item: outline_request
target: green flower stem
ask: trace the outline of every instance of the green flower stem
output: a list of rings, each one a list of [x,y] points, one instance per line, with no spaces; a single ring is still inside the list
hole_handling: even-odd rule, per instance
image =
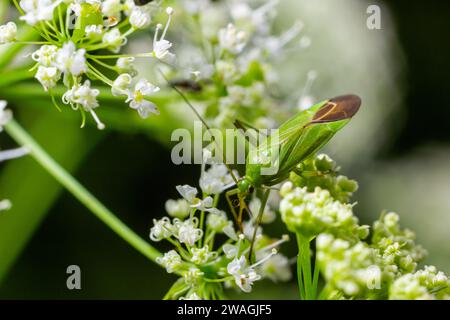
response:
[[[319,273],[319,268],[317,258],[317,252],[316,255],[314,267],[313,284],[312,282],[313,290],[313,297],[315,300],[318,296],[318,287]]]
[[[315,291],[311,271],[310,246],[310,242],[308,239],[297,233],[296,235],[299,253],[297,259],[297,274],[299,286],[300,296],[302,300],[311,300],[315,299]]]
[[[156,262],[156,258],[162,255],[160,252],[145,241],[129,228],[98,200],[63,168],[49,156],[27,132],[16,122],[12,119],[4,128],[12,138],[18,143],[29,148],[30,154],[41,166],[70,192],[95,215],[121,237],[137,250],[152,261]]]

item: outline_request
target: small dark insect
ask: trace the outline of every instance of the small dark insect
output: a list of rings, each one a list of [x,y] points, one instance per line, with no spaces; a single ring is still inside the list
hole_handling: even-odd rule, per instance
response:
[[[197,82],[193,80],[187,79],[173,79],[175,80],[171,80],[170,83],[172,86],[177,87],[184,90],[194,92],[199,92],[202,90],[202,86]]]
[[[138,6],[142,6],[147,4],[153,1],[154,0],[134,0],[134,3]]]

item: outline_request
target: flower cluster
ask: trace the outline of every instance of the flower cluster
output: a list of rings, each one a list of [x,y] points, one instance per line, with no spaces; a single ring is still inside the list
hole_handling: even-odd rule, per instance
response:
[[[370,289],[377,289],[377,285],[381,282],[381,272],[378,266],[377,254],[375,249],[371,248],[364,242],[359,242],[353,243],[336,237],[331,234],[323,233],[318,236],[316,241],[317,249],[317,261],[320,266],[322,274],[327,281],[326,288],[328,296],[339,297],[339,293],[347,297],[354,297],[359,298],[365,295]],[[369,286],[373,284],[373,287]]]
[[[353,205],[346,204],[357,187],[356,182],[345,177],[336,175],[339,169],[327,155],[320,155],[315,158],[304,162],[297,169],[295,174],[291,174],[291,181],[285,183],[280,190],[281,197],[280,208],[281,217],[289,230],[309,239],[316,238],[316,262],[326,283],[321,297],[331,299],[443,299],[448,298],[449,281],[445,275],[434,267],[427,267],[423,270],[417,271],[418,264],[426,255],[425,249],[415,243],[415,234],[410,230],[401,228],[398,215],[392,212],[384,213],[373,225],[370,238],[368,226],[361,226],[353,213]]]
[[[317,187],[328,190],[331,196],[335,199],[343,203],[347,203],[353,194],[358,188],[358,183],[354,180],[349,179],[345,176],[339,174],[340,169],[337,165],[335,161],[325,154],[320,154],[315,157],[306,160],[297,166],[295,173],[294,170],[289,177],[296,187],[306,187],[308,191],[312,191]]]
[[[273,64],[282,57],[285,50],[299,49],[309,46],[309,40],[301,35],[302,27],[301,23],[295,23],[291,28],[280,35],[273,36],[271,25],[276,14],[278,0],[264,1],[242,1],[232,0],[219,2],[183,0],[181,11],[188,11],[187,22],[183,27],[193,26],[188,35],[193,35],[177,54],[179,65],[177,70],[173,70],[172,78],[188,79],[197,84],[191,88],[190,97],[202,106],[202,114],[212,126],[220,128],[230,128],[236,118],[260,128],[272,128],[287,116],[287,108],[283,108],[283,102],[276,97],[278,78]],[[200,47],[191,45],[199,43],[198,34],[202,35]]]
[[[253,240],[253,231],[256,226],[252,220],[246,222],[241,228],[233,221],[228,218],[226,212],[217,208],[221,194],[233,185],[232,177],[224,165],[216,164],[211,164],[208,169],[203,164],[200,182],[202,194],[200,198],[198,189],[187,185],[177,186],[178,191],[182,198],[176,200],[172,199],[166,202],[166,210],[170,217],[165,217],[153,221],[153,226],[150,231],[150,238],[154,241],[166,240],[175,246],[156,261],[163,266],[168,273],[174,273],[180,276],[165,297],[172,299],[212,299],[224,297],[224,288],[236,287],[245,292],[250,292],[255,281],[265,278],[275,281],[288,281],[291,277],[291,273],[289,260],[277,251],[278,246],[289,239],[286,235],[277,240],[264,235],[261,227],[258,228],[257,237]],[[265,221],[273,220],[270,210],[267,210]],[[257,208],[260,204],[259,199],[252,201],[253,209]]]
[[[389,299],[396,300],[450,300],[450,280],[443,272],[439,271],[433,266],[425,266],[424,269],[416,272],[407,274],[400,277],[394,281],[389,290]]]
[[[424,259],[426,255],[425,249],[421,246],[415,243],[415,233],[408,229],[401,229],[399,222],[400,220],[399,215],[393,212],[383,213],[379,219],[373,223],[371,242],[372,246],[378,249],[379,254],[381,255],[386,264],[396,266],[394,270],[396,274],[403,274],[413,272],[417,267],[417,263]]]
[[[280,191],[282,198],[280,205],[280,211],[282,219],[290,231],[301,234],[306,238],[313,238],[319,234],[325,232],[329,232],[344,238],[349,238],[364,239],[368,234],[367,226],[358,226],[358,220],[353,214],[351,204],[344,204],[332,198],[329,191],[316,186],[313,192],[309,192],[306,187],[301,188],[293,186],[292,182],[286,182],[282,187]]]
[[[16,7],[21,14],[20,19],[32,26],[40,35],[41,41],[29,42],[41,46],[31,54],[34,64],[31,70],[35,72],[35,77],[42,85],[44,90],[49,92],[55,105],[59,108],[55,98],[54,88],[61,82],[67,90],[62,97],[62,102],[76,110],[80,110],[84,118],[84,113],[90,113],[100,129],[105,127],[95,112],[99,105],[98,100],[101,90],[92,86],[93,81],[101,82],[111,89],[113,96],[124,96],[124,100],[133,109],[137,110],[141,117],[146,118],[150,113],[159,114],[154,103],[149,100],[160,89],[144,78],[135,80],[138,71],[132,66],[136,58],[148,58],[166,62],[174,57],[170,50],[173,44],[165,38],[175,10],[170,7],[166,8],[167,21],[165,27],[156,22],[152,51],[136,54],[120,54],[132,34],[140,30],[153,27],[153,18],[160,10],[160,1],[151,2],[144,6],[138,6],[131,0],[21,0]],[[12,21],[0,26],[0,44],[11,43],[26,43],[17,38],[17,25]]]

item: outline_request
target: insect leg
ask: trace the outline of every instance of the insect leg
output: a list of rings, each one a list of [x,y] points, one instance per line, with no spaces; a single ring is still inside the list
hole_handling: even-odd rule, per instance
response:
[[[241,203],[239,199],[239,189],[236,188],[228,191],[225,193],[226,199],[234,218],[237,223],[238,221],[238,215],[236,211],[236,208],[241,207]],[[234,197],[237,196],[238,198]]]
[[[263,215],[271,189],[266,189],[261,200],[261,205],[259,209],[258,215],[256,218],[256,222],[254,228],[253,234],[249,251],[249,261],[253,260],[252,259],[253,249],[255,242],[257,234],[257,230],[259,226],[261,223]]]

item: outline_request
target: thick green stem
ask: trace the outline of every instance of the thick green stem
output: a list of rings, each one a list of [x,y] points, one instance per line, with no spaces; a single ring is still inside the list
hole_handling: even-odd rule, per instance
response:
[[[30,149],[30,154],[41,166],[70,192],[84,205],[102,221],[132,246],[148,258],[155,262],[157,257],[161,256],[160,252],[145,241],[130,229],[75,179],[43,150],[38,144],[18,123],[13,120],[6,125],[5,129],[12,138],[18,143]]]

